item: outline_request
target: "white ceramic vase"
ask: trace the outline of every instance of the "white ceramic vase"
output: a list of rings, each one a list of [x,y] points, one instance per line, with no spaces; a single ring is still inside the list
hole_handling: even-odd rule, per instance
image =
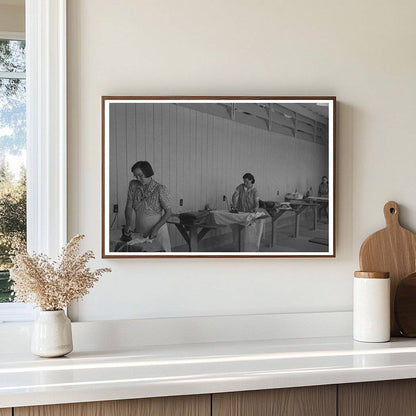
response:
[[[38,317],[34,323],[33,328],[31,348],[32,353],[41,357],[46,357],[50,358],[63,356],[69,353],[73,350],[72,335],[71,322],[62,309],[57,311],[40,311]]]

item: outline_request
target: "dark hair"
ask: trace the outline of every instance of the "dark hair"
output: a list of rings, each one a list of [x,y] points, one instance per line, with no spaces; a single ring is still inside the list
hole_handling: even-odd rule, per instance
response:
[[[146,161],[137,161],[131,168],[131,172],[134,172],[135,169],[140,168],[146,178],[150,177],[154,175],[154,172],[150,163]]]
[[[327,176],[323,176],[322,179],[322,181],[325,177],[328,181],[328,177]]]
[[[247,179],[251,181],[254,185],[255,182],[255,179],[253,175],[250,173],[246,173],[243,175],[243,179]]]

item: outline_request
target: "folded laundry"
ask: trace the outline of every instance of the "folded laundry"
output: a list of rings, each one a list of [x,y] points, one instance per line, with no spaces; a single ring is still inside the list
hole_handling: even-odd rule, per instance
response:
[[[157,238],[151,240],[149,237],[145,237],[140,233],[130,233],[131,239],[128,241],[124,241],[120,239],[120,241],[116,242],[114,251],[119,252],[152,252],[165,251],[161,245]]]
[[[292,209],[292,208],[289,202],[281,202],[278,206],[277,208],[280,210],[288,210]]]

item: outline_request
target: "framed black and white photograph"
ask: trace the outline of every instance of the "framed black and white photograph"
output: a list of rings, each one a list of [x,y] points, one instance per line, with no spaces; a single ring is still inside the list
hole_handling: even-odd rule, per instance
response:
[[[108,258],[127,257],[335,257],[335,97],[102,97],[102,256]]]

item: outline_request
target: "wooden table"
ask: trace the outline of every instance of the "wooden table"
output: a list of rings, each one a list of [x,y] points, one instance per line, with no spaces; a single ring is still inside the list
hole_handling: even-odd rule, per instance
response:
[[[318,197],[310,196],[306,198],[308,199],[306,200],[309,200],[313,202],[320,203],[328,203],[328,197]]]
[[[179,217],[175,214],[166,222],[175,226],[186,242],[189,248],[189,252],[194,252],[198,251],[198,247],[199,243],[206,235],[210,230],[220,229],[231,225],[231,223],[225,224],[216,224],[212,222],[212,218],[209,219],[211,220],[192,223],[188,223],[181,221]],[[238,225],[238,251],[241,252],[242,250],[242,232],[246,226],[237,222],[234,224]],[[266,219],[268,215],[266,211],[263,217],[260,217],[254,220]],[[214,210],[210,213],[214,214]]]
[[[315,213],[315,218],[317,218],[318,209],[322,207],[328,207],[328,197],[315,197],[311,196],[306,199],[306,200],[311,202],[314,203],[318,204],[318,207],[315,208],[316,214]],[[314,229],[315,230],[316,228],[316,224]],[[327,213],[328,215],[328,210]]]
[[[270,242],[269,244],[271,248],[276,244],[275,237],[276,232],[275,228],[275,224],[279,218],[287,212],[291,212],[295,214],[294,232],[293,235],[294,239],[299,237],[300,221],[300,216],[305,210],[309,208],[313,208],[314,217],[313,226],[313,230],[316,231],[317,227],[317,210],[320,205],[319,203],[314,203],[303,200],[291,200],[291,199],[286,202],[290,202],[291,208],[278,209],[279,207],[274,208],[272,211],[268,211],[272,219],[272,225]]]
[[[275,228],[275,224],[279,218],[287,212],[291,212],[296,214],[296,212],[292,209],[288,208],[284,209],[275,208],[272,212],[269,212],[270,215],[272,219],[271,226],[271,236],[270,240],[269,247],[273,247],[275,244],[275,235],[276,233]]]
[[[187,224],[181,223],[180,219],[176,216],[173,216],[166,222],[175,226],[186,242],[188,244],[189,252],[197,252],[199,243],[206,235],[209,231],[217,229],[224,227],[223,226],[203,224]]]
[[[294,234],[297,239],[299,235],[300,221],[300,217],[303,212],[309,208],[313,208],[314,217],[313,224],[313,231],[316,231],[317,227],[317,210],[320,205],[319,203],[314,203],[303,200],[290,200],[289,202],[293,209],[295,213],[295,230]]]

